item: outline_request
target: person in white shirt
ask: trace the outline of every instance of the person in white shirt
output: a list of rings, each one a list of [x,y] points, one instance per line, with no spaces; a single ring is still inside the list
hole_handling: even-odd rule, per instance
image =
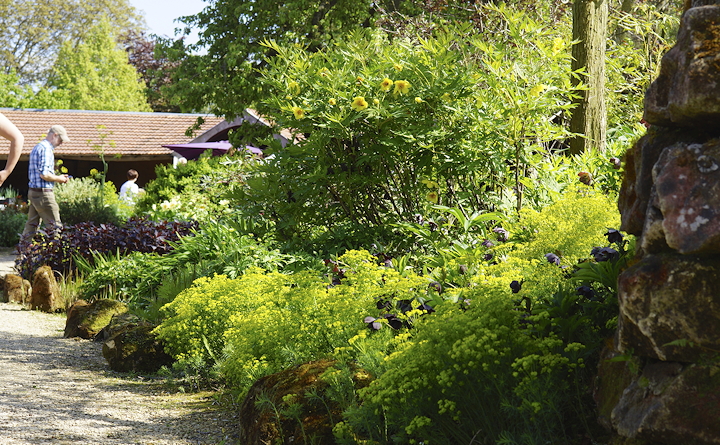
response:
[[[139,175],[137,171],[133,169],[129,169],[127,173],[128,180],[121,186],[119,194],[121,200],[129,204],[133,204],[135,200],[141,191],[140,187],[136,183]]]

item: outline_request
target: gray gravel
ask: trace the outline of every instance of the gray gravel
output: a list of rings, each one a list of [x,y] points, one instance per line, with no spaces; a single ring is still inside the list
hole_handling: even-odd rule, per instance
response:
[[[172,390],[160,380],[116,374],[110,371],[101,353],[101,344],[92,341],[63,338],[65,316],[26,310],[14,303],[0,303],[0,445],[31,444],[142,444],[147,445],[234,444],[236,420],[233,414],[215,407],[207,401],[212,393],[189,394]]]

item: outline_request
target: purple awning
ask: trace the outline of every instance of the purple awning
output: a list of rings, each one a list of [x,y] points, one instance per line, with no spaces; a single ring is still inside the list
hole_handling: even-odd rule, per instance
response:
[[[201,154],[208,150],[212,150],[213,156],[219,156],[227,153],[227,151],[233,146],[227,141],[219,141],[215,142],[188,143],[184,144],[173,144],[161,145],[179,154],[189,160],[197,159]],[[264,152],[259,148],[247,145],[246,150],[253,154],[261,154]]]

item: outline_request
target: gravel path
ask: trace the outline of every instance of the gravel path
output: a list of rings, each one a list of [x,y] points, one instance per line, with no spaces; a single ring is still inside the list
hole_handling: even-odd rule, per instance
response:
[[[220,409],[209,403],[211,393],[187,394],[173,390],[161,380],[120,375],[110,371],[101,353],[101,344],[93,341],[63,338],[65,316],[25,310],[13,303],[0,303],[0,445],[73,444],[97,445],[112,444],[172,445],[207,444],[236,444],[235,434],[237,422],[232,413]]]

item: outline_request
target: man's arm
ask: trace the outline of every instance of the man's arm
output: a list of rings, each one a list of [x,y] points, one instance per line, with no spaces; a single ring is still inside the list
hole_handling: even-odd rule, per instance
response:
[[[24,142],[24,137],[17,127],[6,117],[0,112],[0,136],[10,141],[10,147],[6,164],[4,169],[0,171],[0,185],[2,185],[15,167],[20,157]]]
[[[69,176],[66,174],[58,175],[47,173],[39,175],[44,181],[52,182],[67,183],[69,180]]]

